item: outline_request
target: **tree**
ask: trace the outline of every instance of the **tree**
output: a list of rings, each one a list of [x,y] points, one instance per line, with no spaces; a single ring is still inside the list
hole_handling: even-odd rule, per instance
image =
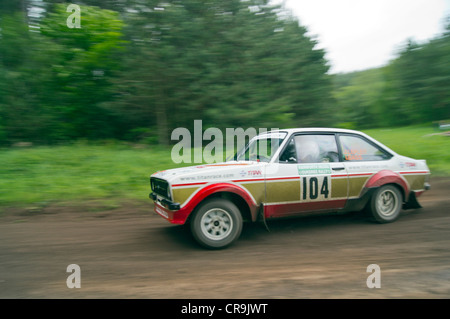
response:
[[[293,18],[279,18],[280,7],[268,5],[268,1],[208,1],[190,0],[186,1],[168,1],[163,7],[137,6],[134,13],[127,15],[129,50],[126,56],[126,65],[115,80],[119,94],[110,106],[117,114],[123,114],[129,127],[147,127],[150,131],[157,131],[160,144],[167,144],[171,129],[180,126],[191,128],[194,119],[202,119],[205,127],[277,127],[307,125],[320,122],[323,117],[315,116],[327,107],[330,102],[328,69],[323,51],[315,49],[316,42],[306,36],[306,30]]]
[[[384,68],[376,68],[367,70],[335,75],[333,77],[334,87],[333,94],[336,101],[339,112],[336,112],[334,119],[339,125],[348,128],[365,128],[378,126],[385,121],[387,116],[381,108],[381,103],[382,95],[385,89]]]
[[[449,88],[450,78],[450,24],[449,22],[443,34],[425,43],[419,44],[410,39],[399,52],[397,57],[386,66],[377,69],[334,76],[334,96],[340,110],[340,115],[336,116],[336,121],[347,126],[358,127],[380,127],[416,124],[427,122],[447,120],[450,118],[450,92]]]
[[[426,44],[420,45],[410,42],[393,63],[393,84],[398,90],[404,108],[408,108],[410,121],[416,123],[426,121],[438,121],[450,118],[450,92],[448,83],[450,83],[450,35],[448,32],[442,36],[432,40]]]
[[[0,91],[0,136],[10,142],[25,140],[47,143],[84,138],[146,138],[164,145],[169,144],[170,131],[179,126],[191,128],[195,119],[202,119],[204,127],[261,127],[268,128],[324,124],[331,111],[330,79],[323,51],[315,48],[317,43],[307,36],[307,30],[294,18],[283,13],[282,9],[266,0],[209,0],[168,0],[163,2],[155,0],[142,1],[138,0],[93,0],[73,1],[81,6],[81,28],[68,28],[66,22],[69,14],[66,10],[68,5],[58,0],[24,0],[17,2],[6,0],[11,5],[0,17]],[[32,11],[40,13],[31,16]]]

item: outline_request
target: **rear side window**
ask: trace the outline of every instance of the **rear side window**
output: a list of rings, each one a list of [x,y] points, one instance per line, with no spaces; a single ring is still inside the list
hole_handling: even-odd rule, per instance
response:
[[[392,155],[378,146],[371,143],[365,139],[361,137],[352,135],[341,135],[340,138],[341,152],[344,161],[378,161],[391,159]]]

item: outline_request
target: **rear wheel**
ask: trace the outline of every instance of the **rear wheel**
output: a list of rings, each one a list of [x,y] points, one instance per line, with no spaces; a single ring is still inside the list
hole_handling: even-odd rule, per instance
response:
[[[399,189],[392,185],[386,185],[381,187],[376,191],[371,199],[370,206],[370,212],[374,220],[380,223],[386,223],[395,221],[399,217],[402,205],[402,195]]]
[[[227,200],[220,198],[215,198],[207,201],[196,210],[190,224],[193,236],[198,243],[207,248],[216,249],[223,248],[233,243],[241,234],[243,222],[242,216],[235,204]]]

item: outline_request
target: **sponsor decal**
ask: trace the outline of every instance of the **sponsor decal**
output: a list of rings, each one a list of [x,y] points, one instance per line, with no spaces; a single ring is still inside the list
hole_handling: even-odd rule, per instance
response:
[[[405,168],[414,169],[416,168],[416,163],[412,162],[400,162],[399,164],[401,168]]]
[[[344,152],[345,160],[349,161],[354,160],[362,160],[363,155],[365,155],[367,154],[367,150],[365,149],[352,149],[348,150],[344,150]]]
[[[357,163],[353,162],[351,163],[347,163],[347,165],[346,166],[348,170],[375,170],[388,169],[389,167],[390,166],[384,163],[377,164],[379,163],[374,164],[370,163]]]
[[[327,174],[331,174],[331,168],[329,164],[300,164],[302,165],[297,165],[299,175],[314,175]]]
[[[254,170],[243,170],[239,172],[240,176],[243,177],[247,176],[252,177],[257,177],[261,176],[262,178],[263,174],[262,171],[258,169]]]
[[[168,214],[158,206],[155,206],[155,209],[157,213],[166,218],[169,218]]]
[[[190,181],[215,180],[230,179],[236,176],[232,173],[224,173],[226,174],[222,174],[202,175],[198,175],[194,176],[182,177],[179,179],[182,181]]]
[[[159,171],[154,174],[157,175],[161,177],[163,177],[167,175],[169,173],[165,170],[161,171]]]
[[[248,173],[249,176],[262,176],[262,171],[260,170],[249,170]]]

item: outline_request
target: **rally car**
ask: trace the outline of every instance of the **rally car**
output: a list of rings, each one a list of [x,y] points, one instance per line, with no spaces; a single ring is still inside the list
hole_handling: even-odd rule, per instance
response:
[[[266,221],[275,218],[300,215],[307,212],[367,211],[376,222],[385,223],[395,221],[399,216],[401,209],[419,208],[418,197],[430,187],[429,182],[430,171],[425,161],[402,156],[364,133],[352,130],[324,128],[307,128],[271,131],[256,136],[232,158],[225,162],[180,168],[157,172],[150,176],[151,191],[150,195],[157,213],[172,224],[183,224],[188,223],[194,237],[198,243],[207,248],[223,248],[235,242],[241,234],[244,222]]]

